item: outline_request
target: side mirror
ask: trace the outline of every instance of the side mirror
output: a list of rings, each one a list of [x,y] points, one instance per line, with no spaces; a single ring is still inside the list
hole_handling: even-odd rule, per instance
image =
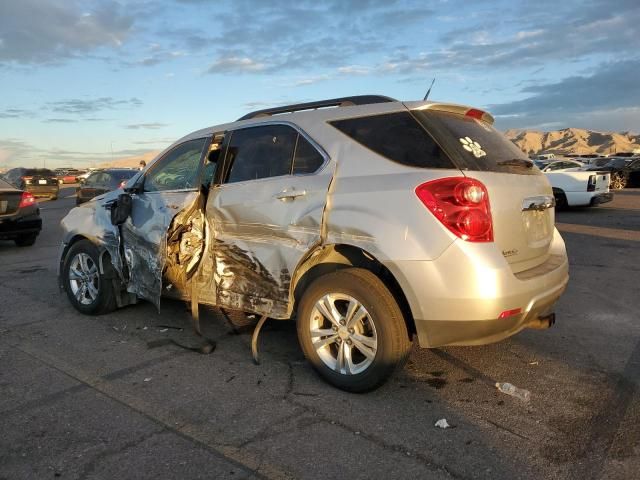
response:
[[[119,195],[117,199],[111,206],[111,223],[118,226],[123,224],[131,214],[132,208],[132,199],[130,195],[126,193]]]

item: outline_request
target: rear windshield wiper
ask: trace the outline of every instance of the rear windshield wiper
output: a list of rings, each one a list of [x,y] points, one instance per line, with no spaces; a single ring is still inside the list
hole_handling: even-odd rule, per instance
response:
[[[518,166],[528,168],[532,168],[534,164],[532,161],[530,161],[522,159],[509,159],[511,160],[506,160],[497,162],[498,167],[499,166]]]

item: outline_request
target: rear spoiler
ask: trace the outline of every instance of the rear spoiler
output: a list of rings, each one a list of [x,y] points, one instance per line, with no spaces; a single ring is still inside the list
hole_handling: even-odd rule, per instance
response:
[[[494,117],[488,112],[478,109],[463,105],[447,103],[431,102],[405,102],[405,106],[410,110],[434,110],[449,113],[451,113],[474,118],[481,120],[491,125],[494,123]]]

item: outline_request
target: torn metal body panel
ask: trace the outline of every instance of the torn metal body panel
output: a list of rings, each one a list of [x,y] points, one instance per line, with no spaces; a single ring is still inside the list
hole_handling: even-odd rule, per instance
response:
[[[128,291],[151,302],[159,309],[162,290],[163,274],[167,260],[168,237],[174,239],[181,238],[179,229],[169,232],[175,216],[183,212],[188,212],[193,205],[198,201],[199,191],[176,191],[148,192],[132,195],[133,203],[131,217],[124,223],[122,227],[125,257],[129,271]]]
[[[169,296],[186,300],[190,299],[193,290],[192,283],[202,261],[208,239],[206,219],[204,213],[204,193],[201,192],[189,206],[174,217],[167,232],[165,264],[163,270],[163,295]],[[212,303],[204,301],[208,296],[206,290],[199,295],[204,303]]]
[[[104,251],[108,253],[112,263],[121,280],[123,280],[122,260],[119,249],[120,239],[118,228],[111,223],[111,210],[105,206],[117,198],[117,192],[110,192],[101,197],[97,198],[101,201],[91,201],[73,209],[62,219],[61,224],[64,233],[60,253],[60,259],[58,267],[58,278],[60,278],[61,270],[65,253],[73,239],[77,237],[87,238]],[[100,265],[101,271],[104,272],[103,265]]]
[[[293,177],[287,176],[217,186],[211,189],[206,208],[206,214],[212,233],[212,242],[209,249],[215,263],[216,305],[256,313],[279,319],[289,318],[293,307],[291,299],[291,279],[299,264],[315,246],[321,243],[323,214],[325,209],[328,187],[333,174],[333,165],[327,164],[321,172],[315,175]]]

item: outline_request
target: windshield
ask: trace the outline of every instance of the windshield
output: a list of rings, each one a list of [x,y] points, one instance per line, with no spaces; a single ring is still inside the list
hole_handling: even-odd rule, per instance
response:
[[[413,115],[434,138],[448,154],[459,169],[464,170],[498,172],[505,173],[528,175],[541,175],[540,171],[516,145],[507,139],[504,135],[488,124],[475,118],[433,110],[413,110]]]
[[[627,160],[623,158],[617,158],[612,160],[611,160],[604,166],[616,168],[621,168],[625,166]]]

